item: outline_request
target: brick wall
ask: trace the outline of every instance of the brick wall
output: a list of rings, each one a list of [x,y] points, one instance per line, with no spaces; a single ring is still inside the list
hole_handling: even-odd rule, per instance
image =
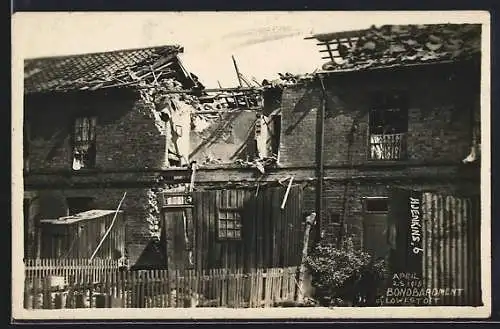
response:
[[[339,223],[343,218],[347,234],[356,236],[357,245],[362,245],[363,227],[363,197],[387,197],[391,188],[399,185],[408,188],[460,191],[479,190],[479,179],[462,179],[461,161],[469,154],[472,136],[471,111],[479,112],[479,76],[474,67],[462,66],[428,66],[430,67],[374,72],[361,72],[331,76],[324,81],[327,91],[327,108],[325,116],[324,141],[324,160],[328,177],[324,184],[322,227],[323,238],[335,242],[340,228]],[[318,112],[321,106],[322,93],[319,84],[313,84],[285,87],[281,104],[283,131],[280,147],[280,164],[282,168],[301,166],[314,168],[316,156],[316,137]],[[407,149],[408,159],[400,162],[378,167],[368,160],[369,117],[370,101],[373,91],[405,90],[409,96]],[[310,182],[305,188],[305,211],[315,211],[315,182]],[[442,175],[442,179],[433,181],[437,175]],[[348,165],[356,165],[355,169],[348,169]],[[355,176],[361,179],[341,179]]]
[[[111,91],[106,93],[100,92],[85,94],[55,94],[28,96],[25,101],[25,118],[30,124],[30,145],[29,149],[30,169],[71,170],[72,156],[71,136],[73,129],[73,119],[80,113],[92,113],[97,116],[96,137],[96,169],[161,168],[165,163],[165,157],[166,139],[155,125],[155,121],[136,93],[121,91]]]
[[[369,125],[368,118],[372,93],[378,91],[405,90],[409,95],[408,126],[408,160],[429,161],[460,161],[468,154],[471,141],[471,108],[479,110],[478,103],[474,103],[474,97],[479,98],[478,89],[479,75],[474,75],[474,71],[466,66],[430,66],[426,68],[409,68],[396,71],[360,72],[332,76],[325,81],[327,92],[327,109],[325,117],[325,144],[324,153],[325,165],[335,165],[349,163],[366,163],[369,155],[368,140]],[[309,85],[288,87],[283,91],[282,105],[282,135],[280,149],[280,165],[285,166],[309,166],[314,164],[317,117],[321,104],[321,90],[317,82]]]
[[[362,246],[364,205],[363,199],[369,197],[389,197],[391,189],[397,187],[410,189],[439,191],[444,193],[461,194],[479,193],[479,184],[473,181],[459,182],[453,180],[437,182],[426,181],[424,182],[414,181],[412,182],[395,180],[391,182],[369,182],[357,181],[347,182],[325,181],[323,190],[324,194],[323,199],[323,213],[321,223],[322,238],[328,241],[335,242],[338,236],[340,226],[336,225],[343,220],[345,230],[348,235],[353,235],[358,246]],[[304,187],[304,211],[309,212],[315,211],[315,185],[309,184]]]
[[[151,252],[157,252],[149,247],[151,241],[144,207],[147,203],[146,194],[148,186],[154,186],[156,174],[140,172],[146,169],[160,169],[165,167],[166,145],[166,137],[155,123],[155,118],[136,93],[126,90],[91,93],[76,93],[29,96],[25,101],[25,118],[30,124],[30,173],[25,176],[25,190],[34,192],[38,197],[38,218],[54,218],[67,215],[66,197],[91,197],[95,199],[94,207],[104,209],[116,209],[124,191],[128,193],[123,205],[127,220],[126,243],[131,263],[139,265],[145,262],[161,261],[161,256],[151,258]],[[71,172],[72,158],[71,136],[74,117],[81,113],[89,113],[97,116],[96,137],[96,170]],[[49,174],[40,174],[38,170],[48,170]]]

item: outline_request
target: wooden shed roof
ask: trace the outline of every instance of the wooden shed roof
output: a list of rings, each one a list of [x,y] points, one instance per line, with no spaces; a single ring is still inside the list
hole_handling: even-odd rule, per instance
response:
[[[51,224],[64,225],[73,224],[82,221],[101,218],[107,216],[116,212],[116,210],[91,210],[83,212],[70,216],[61,217],[56,219],[46,219],[39,221],[43,224]],[[120,210],[119,213],[123,213]]]

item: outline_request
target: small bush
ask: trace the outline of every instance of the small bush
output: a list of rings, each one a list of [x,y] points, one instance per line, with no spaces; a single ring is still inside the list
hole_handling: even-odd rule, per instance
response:
[[[380,290],[383,286],[388,274],[385,260],[372,260],[371,256],[367,253],[354,247],[352,238],[348,238],[340,248],[332,244],[324,243],[320,244],[314,248],[307,259],[307,265],[313,277],[313,284],[316,290],[315,294],[318,301],[324,306],[335,306],[374,305]]]

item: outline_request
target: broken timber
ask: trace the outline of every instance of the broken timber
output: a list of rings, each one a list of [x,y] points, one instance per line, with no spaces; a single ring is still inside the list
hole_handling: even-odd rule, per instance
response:
[[[265,87],[238,87],[234,88],[208,88],[201,90],[206,93],[213,92],[241,92],[260,91],[265,89]],[[195,89],[181,89],[177,90],[165,90],[161,93],[168,94],[183,94],[196,93],[200,91]],[[109,88],[125,86],[130,85],[134,83],[121,83],[113,85],[105,86],[101,88]],[[153,87],[151,86],[138,85],[134,88],[141,89],[147,89]]]
[[[92,261],[95,256],[103,243],[109,234],[115,222],[120,209],[123,202],[127,194],[127,192],[124,192],[124,194],[122,198],[119,203],[114,216],[110,225],[93,253],[90,258],[90,261]]]
[[[309,238],[311,227],[315,224],[316,220],[316,213],[312,212],[309,216],[306,217],[306,225],[305,229],[301,262],[299,270],[298,287],[299,292],[298,293],[298,302],[302,302],[305,296],[304,289],[304,281],[306,269],[306,265],[305,265],[307,257],[308,252]]]
[[[286,202],[288,198],[289,193],[293,182],[294,177],[292,176],[291,175],[288,186],[286,191],[281,205],[281,209],[283,210],[285,208]]]
[[[232,59],[233,63],[236,73],[240,87],[242,87],[242,81],[238,67],[236,61],[234,57],[234,56],[233,54]]]

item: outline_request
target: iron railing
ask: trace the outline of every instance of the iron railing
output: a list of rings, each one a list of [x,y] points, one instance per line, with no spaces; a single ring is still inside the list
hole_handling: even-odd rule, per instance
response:
[[[398,160],[402,159],[406,157],[406,133],[401,133],[399,134],[374,134],[370,135],[370,160]]]

